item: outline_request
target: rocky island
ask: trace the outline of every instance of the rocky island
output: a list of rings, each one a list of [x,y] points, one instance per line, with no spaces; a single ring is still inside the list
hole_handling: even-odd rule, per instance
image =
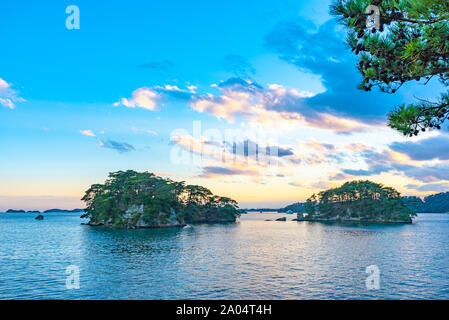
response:
[[[340,187],[321,192],[317,195],[312,195],[307,201],[305,207],[305,214],[298,213],[298,221],[348,221],[365,222],[388,223],[411,223],[417,214],[406,206],[399,192],[392,188],[368,181],[352,181],[344,184]]]
[[[88,224],[94,226],[103,225],[108,227],[133,229],[140,228],[175,227],[183,226],[188,223],[210,223],[235,222],[239,215],[237,202],[229,198],[213,195],[209,189],[194,185],[187,185],[183,182],[178,182],[157,176],[149,172],[141,173],[129,170],[111,173],[104,184],[94,184],[86,192],[82,199],[87,205],[81,217],[90,219]]]

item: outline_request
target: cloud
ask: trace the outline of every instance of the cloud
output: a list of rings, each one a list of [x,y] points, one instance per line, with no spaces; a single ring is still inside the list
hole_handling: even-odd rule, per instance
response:
[[[325,142],[318,142],[313,139],[308,139],[310,140],[299,142],[298,144],[299,148],[298,153],[300,156],[308,166],[317,166],[325,164],[341,164],[341,163],[353,160],[357,158],[357,154],[352,151],[349,145],[335,145],[331,143]]]
[[[296,18],[278,23],[265,37],[265,46],[270,50],[278,54],[280,59],[297,67],[299,70],[321,76],[323,84],[326,88],[325,92],[314,96],[304,101],[302,108],[309,108],[336,116],[355,119],[374,124],[385,121],[385,115],[392,106],[399,103],[404,103],[399,95],[390,95],[376,91],[367,93],[357,89],[361,77],[356,67],[357,60],[345,43],[345,30],[333,19],[319,26],[302,18]],[[298,105],[292,104],[285,107],[294,110],[298,109]]]
[[[4,80],[0,78],[0,105],[10,109],[14,109],[15,107],[15,103],[18,102],[23,102],[26,100],[20,97],[19,98],[17,91],[13,90],[11,87],[11,85]]]
[[[409,142],[395,142],[389,145],[391,149],[408,155],[411,159],[419,161],[432,160],[436,159],[443,160],[449,160],[449,137],[446,135],[439,135],[441,136],[432,137],[417,141],[418,142],[407,141]]]
[[[245,118],[248,122],[276,128],[290,126],[294,127],[299,125],[303,125],[316,128],[325,129],[344,134],[369,130],[369,126],[353,119],[341,117],[323,112],[319,112],[307,106],[305,101],[314,95],[309,92],[292,89],[280,85],[272,84],[267,89],[252,81],[239,78],[232,78],[217,85],[217,89],[220,91],[221,95],[198,95],[192,98],[191,104],[194,109],[200,112],[205,112],[214,115],[218,118],[223,118],[230,122],[234,122],[237,116]]]
[[[353,176],[348,174],[342,173],[334,173],[336,174],[332,174],[329,178],[330,181],[335,181],[348,180],[353,179]]]
[[[413,189],[422,192],[445,192],[449,190],[449,183],[429,183],[431,184],[418,185],[414,184],[410,184],[406,186],[409,189]]]
[[[370,130],[374,127],[353,118],[330,113],[325,109],[312,106],[307,102],[314,97],[313,93],[306,91],[301,91],[276,84],[272,84],[265,88],[254,81],[238,77],[234,77],[213,86],[218,90],[218,94],[207,93],[203,94],[196,93],[196,86],[190,86],[186,89],[182,89],[174,85],[157,86],[140,88],[134,91],[131,98],[124,98],[114,104],[116,106],[121,105],[132,108],[139,107],[151,110],[155,110],[160,102],[173,98],[189,105],[196,111],[210,114],[220,119],[224,119],[231,123],[241,117],[245,119],[251,124],[256,124],[271,128],[295,128],[299,126],[304,126],[327,130],[340,134],[348,134]]]
[[[317,151],[323,152],[328,151],[332,151],[336,150],[336,148],[333,144],[327,143],[321,143],[316,141],[312,139],[309,139],[308,141],[300,143],[300,146],[313,149]]]
[[[140,88],[134,91],[131,98],[124,98],[114,104],[116,106],[121,105],[132,108],[138,107],[155,110],[162,101],[173,98],[188,104],[196,111],[210,114],[220,119],[224,119],[231,123],[239,117],[246,119],[251,124],[256,124],[272,128],[295,128],[299,126],[305,126],[332,131],[339,134],[347,134],[369,130],[373,127],[355,119],[332,114],[318,108],[312,107],[306,102],[314,96],[311,92],[301,91],[276,84],[271,84],[266,88],[253,81],[237,77],[233,77],[214,86],[220,94],[197,94],[195,86],[189,86],[187,90],[173,85],[146,87]]]
[[[195,86],[188,86],[187,89],[189,90],[181,89],[175,85],[167,85],[163,86],[154,86],[153,89],[157,92],[163,97],[169,97],[174,98],[178,100],[185,101],[189,101],[192,97],[194,95],[195,91],[198,88]]]
[[[334,144],[323,141],[319,142],[312,139],[296,144],[299,148],[273,143],[269,144],[277,153],[266,152],[265,145],[249,139],[237,142],[212,141],[202,137],[196,140],[191,135],[172,137],[172,143],[193,154],[200,155],[198,164],[203,167],[199,177],[208,178],[234,176],[246,176],[253,180],[265,177],[288,177],[291,183],[296,183],[293,177],[300,178],[297,174],[304,169],[317,170],[321,169],[312,169],[313,166],[321,166],[327,170],[328,177],[326,181],[320,181],[313,183],[311,187],[321,189],[327,189],[337,182],[347,180],[352,180],[358,177],[366,177],[388,173],[402,176],[425,183],[436,183],[449,180],[449,162],[436,163],[435,160],[429,161],[417,161],[408,155],[388,147],[378,150],[359,142],[348,144]],[[260,156],[264,150],[264,157]],[[275,163],[276,170],[272,170]],[[434,157],[426,157],[427,160]]]
[[[278,157],[282,158],[283,157],[294,156],[294,153],[292,149],[288,147],[284,147],[276,145],[262,146],[256,142],[247,139],[247,140],[238,143],[234,143],[230,146],[232,149],[232,153],[238,155],[242,155],[246,157],[253,155],[257,157],[261,154],[269,156]]]
[[[102,147],[116,150],[117,151],[120,153],[124,153],[129,152],[135,150],[135,148],[131,145],[125,142],[119,142],[112,140],[103,140],[105,141],[100,141],[99,144]]]
[[[205,157],[214,158],[218,160],[225,158],[230,159],[243,158],[251,158],[256,161],[261,162],[266,161],[271,162],[265,158],[269,157],[282,158],[291,160],[295,160],[296,156],[292,148],[273,144],[260,144],[249,139],[245,139],[244,141],[230,142],[225,141],[221,142],[208,140],[202,137],[200,139],[187,135],[180,135],[171,137],[171,143],[179,146],[185,150]]]
[[[196,139],[189,135],[179,135],[171,137],[170,144],[177,145],[188,152],[203,156],[208,156],[212,157],[217,156],[218,158],[221,151],[220,146],[212,143],[208,141],[203,138],[199,139]]]
[[[193,162],[201,167],[201,172],[197,177],[204,178],[210,178],[234,176],[244,176],[249,177],[253,180],[259,182],[262,177],[282,177],[291,176],[295,168],[291,164],[296,164],[300,162],[293,150],[288,147],[272,144],[263,146],[248,139],[241,142],[231,142],[213,141],[203,138],[195,138],[189,135],[180,135],[171,137],[171,144],[175,145],[191,154],[196,156]]]
[[[418,167],[408,166],[404,168],[398,168],[398,170],[402,171],[408,176],[420,181],[425,182],[435,182],[443,180],[449,180],[449,164],[445,163],[444,164],[430,165],[422,166]]]
[[[0,104],[10,109],[14,109],[15,107],[15,105],[12,99],[8,98],[0,98]]]
[[[328,182],[324,181],[320,181],[318,182],[313,183],[312,182],[311,187],[317,189],[322,189],[320,190],[324,189],[324,190],[332,188],[332,187]]]
[[[80,132],[81,134],[86,136],[95,137],[95,134],[90,130],[80,130]]]
[[[158,109],[163,100],[169,97],[184,101],[189,101],[194,93],[196,88],[195,86],[189,86],[187,90],[181,89],[175,85],[167,85],[163,86],[144,87],[139,88],[133,91],[130,98],[123,98],[119,101],[113,104],[115,106],[123,106],[131,108],[135,108],[137,107],[142,108],[153,111]]]
[[[343,173],[355,176],[368,176],[377,175],[386,172],[397,172],[416,180],[429,183],[444,180],[449,180],[449,163],[441,163],[417,162],[412,160],[406,155],[393,150],[388,147],[380,152],[373,149],[367,150],[359,153],[360,158],[364,161],[367,167],[366,169],[342,169]]]
[[[356,143],[354,143],[346,145],[345,148],[346,149],[349,151],[354,153],[359,152],[367,151],[372,149],[363,143],[359,142]]]
[[[119,106],[121,105],[130,108],[134,108],[138,107],[143,108],[149,110],[156,110],[157,106],[158,99],[160,98],[157,92],[155,92],[152,88],[144,87],[136,90],[132,92],[132,97],[128,99],[123,97],[119,102],[114,103],[114,106]]]
[[[369,176],[391,171],[400,170],[404,170],[413,166],[405,164],[399,162],[399,160],[395,159],[389,149],[386,149],[381,152],[379,152],[374,149],[370,149],[361,152],[357,155],[366,163],[368,169],[342,169],[343,173],[355,176]]]
[[[211,166],[207,166],[202,168],[202,172],[201,173],[198,177],[205,178],[212,178],[224,176],[229,176],[247,174],[251,172],[232,168],[221,167]]]
[[[2,91],[8,89],[10,86],[7,82],[0,78],[0,91]]]
[[[249,78],[250,76],[255,74],[255,69],[247,59],[239,55],[233,54],[228,54],[222,59],[222,63],[226,71],[233,73],[235,76]]]

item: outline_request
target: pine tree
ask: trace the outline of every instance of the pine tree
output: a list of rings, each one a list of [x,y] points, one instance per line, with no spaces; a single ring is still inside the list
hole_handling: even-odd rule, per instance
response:
[[[394,93],[407,82],[425,80],[425,84],[429,83],[431,79],[436,78],[445,86],[449,86],[449,1],[445,0],[337,0],[331,7],[331,13],[339,17],[341,22],[348,27],[347,42],[359,59],[358,68],[364,79],[358,88],[369,92],[373,87],[378,87],[383,92]],[[408,136],[416,135],[427,130],[440,129],[442,125],[449,117],[449,91],[442,94],[440,98],[435,101],[430,101],[418,99],[414,104],[396,106],[388,115],[388,125]]]

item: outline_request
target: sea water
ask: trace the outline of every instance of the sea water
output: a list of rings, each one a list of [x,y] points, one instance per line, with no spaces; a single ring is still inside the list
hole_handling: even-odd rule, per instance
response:
[[[118,230],[83,225],[77,213],[47,213],[43,221],[36,221],[33,213],[0,213],[0,299],[449,299],[449,214],[420,214],[414,224],[401,225],[317,223],[290,221],[296,216],[273,213],[252,213],[242,216],[239,222],[234,224],[203,224],[185,228]],[[373,267],[377,270],[377,286],[370,285]],[[287,217],[287,222],[269,221],[283,216]]]

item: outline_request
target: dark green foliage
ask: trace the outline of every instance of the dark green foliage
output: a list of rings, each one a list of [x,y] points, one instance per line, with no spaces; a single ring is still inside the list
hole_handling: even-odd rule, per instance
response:
[[[424,205],[423,209],[426,210],[423,212],[436,213],[444,213],[449,212],[449,192],[445,192],[447,193],[442,193],[428,196],[424,198]]]
[[[331,7],[331,13],[339,17],[348,29],[347,43],[359,58],[358,68],[363,77],[360,89],[369,91],[374,87],[378,87],[383,91],[389,93],[395,93],[405,82],[425,80],[426,85],[432,78],[437,78],[445,86],[449,86],[449,1],[441,0],[337,0]],[[408,136],[413,136],[430,129],[441,129],[442,125],[449,117],[449,94],[444,92],[439,100],[433,102],[421,100],[413,104],[399,106],[389,113],[389,126]],[[367,13],[367,9],[371,4],[378,7],[380,11],[380,25],[378,29],[372,27],[367,24],[367,17],[375,11]]]
[[[278,210],[278,212],[287,212],[290,210],[293,212],[297,213],[300,212],[304,212],[305,210],[305,203],[301,202],[299,202],[287,206]]]
[[[404,198],[403,196],[403,201],[408,208],[417,213],[421,213],[424,212],[423,209],[424,203],[422,199],[418,197],[414,196],[405,196]]]
[[[311,220],[316,219],[374,221],[397,222],[411,222],[415,213],[405,206],[399,193],[392,188],[368,181],[353,181],[343,184],[341,187],[320,192],[318,195],[314,195],[307,200],[306,207],[307,219]]]
[[[416,197],[404,197],[403,199],[407,206],[414,211],[420,213],[445,213],[449,212],[449,192],[444,192],[446,193],[441,193],[433,195],[428,196],[423,199]]]
[[[211,191],[206,188],[199,186],[189,185],[184,188],[184,193],[182,199],[184,206],[185,222],[207,222],[230,221],[234,221],[238,213],[237,208],[237,202],[229,198],[216,196],[211,193]]]
[[[215,196],[210,190],[200,186],[187,185],[183,182],[177,182],[157,176],[148,172],[139,173],[131,170],[111,173],[104,184],[94,184],[87,191],[82,199],[86,204],[86,214],[82,216],[88,218],[94,223],[104,221],[113,226],[120,227],[125,213],[130,207],[143,205],[143,212],[140,217],[139,213],[133,219],[137,220],[141,218],[148,223],[154,223],[158,221],[163,224],[168,222],[168,214],[173,210],[178,213],[177,219],[179,223],[186,222],[209,221],[234,221],[238,217],[237,204],[234,200],[228,198]]]

